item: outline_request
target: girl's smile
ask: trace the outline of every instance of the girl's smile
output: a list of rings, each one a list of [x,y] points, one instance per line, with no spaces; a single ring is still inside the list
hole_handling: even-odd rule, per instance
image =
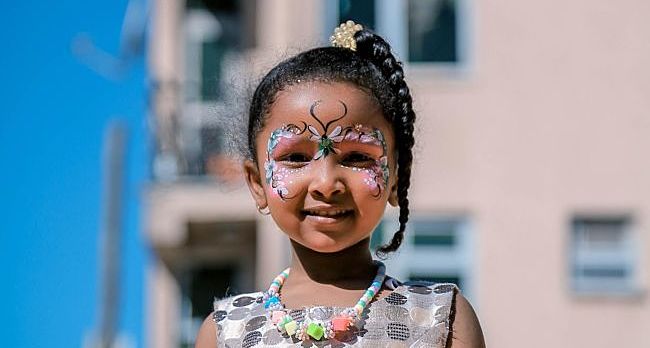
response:
[[[305,221],[311,224],[316,228],[320,227],[321,230],[328,231],[327,227],[331,226],[333,227],[337,224],[341,224],[347,219],[353,216],[354,212],[353,210],[333,210],[331,211],[321,211],[314,213],[313,212],[303,213],[305,216]]]
[[[265,125],[257,137],[256,148],[258,162],[256,167],[262,180],[257,190],[253,182],[251,189],[262,206],[268,205],[272,216],[280,228],[293,240],[313,250],[323,252],[335,252],[355,244],[369,236],[381,219],[387,202],[396,205],[394,171],[395,163],[393,133],[376,101],[364,91],[348,83],[305,82],[290,86],[279,92],[269,110]]]

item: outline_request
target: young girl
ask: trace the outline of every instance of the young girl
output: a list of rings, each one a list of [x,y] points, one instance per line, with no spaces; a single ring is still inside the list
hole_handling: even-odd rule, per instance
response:
[[[282,231],[289,237],[293,249],[291,266],[278,275],[267,290],[216,301],[213,314],[204,321],[197,338],[196,348],[217,347],[307,346],[422,347],[484,347],[483,337],[476,315],[469,304],[453,284],[422,285],[403,283],[386,275],[383,263],[373,260],[369,247],[370,235],[382,218],[387,203],[400,208],[399,228],[390,242],[376,251],[380,257],[394,251],[401,245],[409,213],[408,203],[415,115],[401,65],[392,54],[389,45],[380,37],[350,21],[338,27],[332,39],[334,46],[309,50],[280,63],[265,76],[255,91],[250,108],[248,134],[248,157],[244,165],[246,180],[260,213],[269,213]]]

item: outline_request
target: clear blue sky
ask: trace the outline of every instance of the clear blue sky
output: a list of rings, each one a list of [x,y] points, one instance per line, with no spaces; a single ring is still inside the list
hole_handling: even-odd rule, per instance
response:
[[[75,59],[70,47],[73,38],[80,32],[87,32],[100,47],[111,53],[118,51],[122,19],[126,8],[126,0],[95,2],[75,0],[52,3],[27,0],[5,3],[0,14],[0,43],[0,99],[3,110],[0,114],[0,213],[2,217],[0,228],[0,298],[1,304],[0,327],[3,347],[80,347],[84,334],[95,326],[98,289],[97,259],[102,189],[101,159],[103,135],[109,120],[119,115],[128,125],[130,136],[125,214],[126,234],[124,242],[123,291],[121,331],[132,339],[137,347],[143,347],[144,307],[144,268],[149,257],[141,230],[140,211],[143,183],[148,177],[148,144],[146,124],[146,75],[143,57],[136,60],[134,66],[122,80],[108,80]]]

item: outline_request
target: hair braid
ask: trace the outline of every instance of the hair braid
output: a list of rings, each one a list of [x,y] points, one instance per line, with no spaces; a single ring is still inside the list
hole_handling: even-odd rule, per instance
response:
[[[391,52],[390,46],[384,39],[368,30],[364,29],[354,34],[357,47],[357,53],[363,57],[370,60],[374,65],[378,67],[388,82],[393,94],[393,114],[389,115],[394,129],[398,154],[397,155],[397,172],[398,180],[397,187],[398,203],[400,208],[399,219],[399,227],[388,244],[381,246],[377,251],[378,256],[385,257],[387,253],[397,250],[401,244],[404,237],[405,228],[409,217],[409,209],[408,190],[410,186],[411,167],[413,158],[412,149],[414,142],[414,128],[415,114],[412,107],[412,98],[404,77],[402,65]]]

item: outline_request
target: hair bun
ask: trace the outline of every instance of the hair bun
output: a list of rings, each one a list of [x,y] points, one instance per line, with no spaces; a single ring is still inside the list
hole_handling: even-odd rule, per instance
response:
[[[340,47],[347,48],[353,51],[356,51],[356,45],[355,34],[359,31],[363,30],[362,26],[350,20],[346,22],[339,25],[341,26],[335,28],[333,35],[330,37],[330,41],[334,47]]]

